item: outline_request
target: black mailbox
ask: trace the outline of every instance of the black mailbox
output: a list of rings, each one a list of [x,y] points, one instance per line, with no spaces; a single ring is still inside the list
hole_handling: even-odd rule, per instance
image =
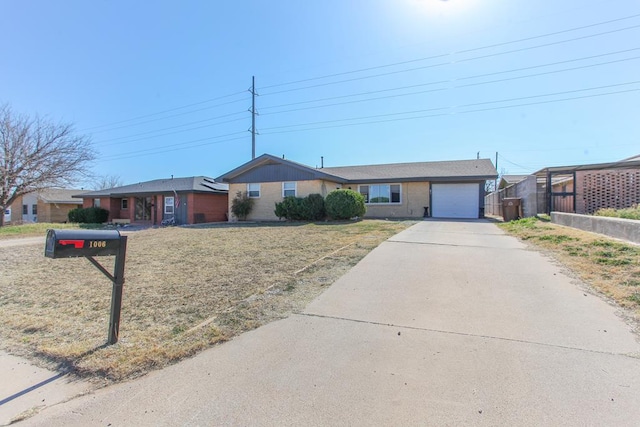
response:
[[[122,238],[118,230],[70,230],[50,229],[47,233],[45,248],[45,256],[51,258],[60,258],[98,256],[117,255],[120,249]]]

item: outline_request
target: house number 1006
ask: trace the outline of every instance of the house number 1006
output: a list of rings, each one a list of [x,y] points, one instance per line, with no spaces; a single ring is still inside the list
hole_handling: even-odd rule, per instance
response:
[[[105,248],[106,246],[106,241],[91,241],[88,243],[90,243],[89,247],[92,248]]]

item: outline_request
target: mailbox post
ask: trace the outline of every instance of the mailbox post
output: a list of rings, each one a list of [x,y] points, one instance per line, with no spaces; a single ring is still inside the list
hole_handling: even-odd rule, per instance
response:
[[[121,236],[118,230],[62,230],[50,229],[47,233],[45,245],[45,256],[51,258],[85,257],[113,283],[109,326],[107,344],[114,344],[118,341],[123,289],[127,240],[127,236]],[[93,256],[108,256],[115,255],[114,273],[112,274],[97,261]]]

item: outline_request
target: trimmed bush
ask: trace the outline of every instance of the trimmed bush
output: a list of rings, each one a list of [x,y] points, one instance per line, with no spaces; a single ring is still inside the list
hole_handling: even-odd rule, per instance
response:
[[[247,217],[253,209],[254,199],[250,198],[248,192],[244,192],[238,191],[235,197],[232,201],[231,212],[240,220],[246,220]]]
[[[306,219],[314,221],[322,220],[326,217],[325,200],[321,194],[309,194],[304,200],[304,207],[305,215]]]
[[[76,223],[94,223],[98,224],[107,222],[109,214],[109,211],[105,209],[97,207],[93,207],[89,208],[76,208],[68,212],[68,216],[69,222]]]
[[[326,211],[329,217],[336,220],[343,220],[358,217],[362,217],[366,212],[365,200],[363,195],[355,191],[347,189],[339,189],[333,191],[327,195],[325,202]]]
[[[325,211],[324,198],[319,194],[312,194],[304,198],[289,196],[282,201],[275,204],[275,215],[280,219],[284,218],[288,220],[301,221],[311,221],[322,220],[326,215]]]

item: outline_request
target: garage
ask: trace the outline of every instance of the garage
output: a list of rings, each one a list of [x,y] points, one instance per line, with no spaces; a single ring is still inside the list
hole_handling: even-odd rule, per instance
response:
[[[457,218],[474,219],[479,217],[479,183],[451,183],[447,184],[431,184],[432,193],[431,195],[432,217],[437,218]]]

